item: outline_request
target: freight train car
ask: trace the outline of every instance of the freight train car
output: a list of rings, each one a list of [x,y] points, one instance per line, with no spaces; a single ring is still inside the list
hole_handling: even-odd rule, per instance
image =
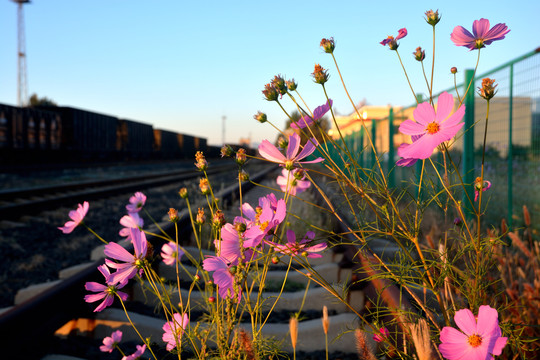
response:
[[[61,139],[62,131],[61,118],[57,113],[45,110],[29,108],[21,108],[0,104],[0,161],[4,163],[16,163],[31,157],[34,162],[50,161],[54,158],[56,153],[61,146]]]
[[[154,131],[152,125],[124,119],[118,120],[116,138],[117,144],[116,148],[121,158],[126,160],[137,159],[147,159],[151,158],[153,154],[154,138]]]
[[[219,156],[219,151],[207,145],[207,139],[160,129],[154,129],[152,125],[70,107],[27,107],[23,108],[0,104],[0,164],[24,164],[44,162],[79,162],[133,160],[142,159],[192,159],[197,151],[203,151],[207,157]],[[208,154],[210,147],[213,151]]]
[[[117,142],[116,136],[118,123],[118,119],[115,117],[88,111],[69,107],[56,107],[55,111],[61,115],[62,121],[62,150],[82,160],[93,160],[116,159],[118,154],[116,150]]]

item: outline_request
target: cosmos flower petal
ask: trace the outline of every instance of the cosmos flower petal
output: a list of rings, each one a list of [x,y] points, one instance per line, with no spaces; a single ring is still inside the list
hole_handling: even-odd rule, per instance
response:
[[[477,327],[476,320],[473,313],[468,309],[461,309],[455,313],[454,319],[457,326],[467,335],[471,335],[477,333]]]
[[[465,113],[465,106],[463,105],[457,109],[455,113],[442,122],[440,123],[445,125],[446,126],[451,126],[455,125],[462,120]]]
[[[328,102],[316,108],[315,109],[313,113],[314,117],[314,120],[318,120],[322,118],[330,109],[332,107],[333,103],[332,99],[328,99]]]
[[[419,140],[413,143],[406,147],[399,149],[401,150],[399,156],[405,158],[426,159],[430,157],[434,150],[440,142],[438,137],[432,135],[426,134]]]
[[[498,337],[494,343],[491,350],[491,354],[496,355],[500,355],[507,342],[508,338],[506,337]]]
[[[285,161],[285,156],[273,145],[267,140],[263,140],[259,146],[258,150],[261,156],[271,161],[280,163]]]
[[[107,289],[107,286],[104,285],[96,282],[87,282],[85,285],[85,289],[89,291],[95,292],[99,292],[103,291]]]
[[[443,92],[438,98],[436,115],[435,119],[437,123],[440,123],[444,121],[449,116],[452,111],[454,105],[453,96],[447,92]]]
[[[296,157],[296,158],[298,161],[310,155],[315,151],[317,142],[315,139],[312,139],[307,141],[302,150]]]
[[[414,119],[416,122],[426,126],[434,120],[436,115],[435,111],[431,105],[427,102],[422,102],[424,103],[419,104],[415,110],[413,111],[413,115]]]
[[[482,336],[482,337],[489,336],[497,329],[499,328],[498,321],[498,313],[496,309],[490,307],[490,306],[483,305],[479,307],[477,323],[478,334]]]
[[[479,20],[475,20],[473,23],[473,33],[476,39],[477,38],[483,38],[485,35],[489,30],[490,25],[489,20],[482,18]]]
[[[106,245],[105,244],[104,253],[107,257],[114,259],[124,262],[130,262],[134,261],[134,256],[121,246],[119,244],[112,242],[111,242]]]
[[[456,46],[465,46],[472,50],[474,47],[475,37],[466,29],[462,26],[456,26],[453,31],[451,35],[451,40],[453,41]]]
[[[301,140],[298,134],[294,133],[289,138],[289,143],[287,148],[286,157],[288,159],[294,159],[298,153],[300,146],[300,140]],[[301,159],[300,156],[299,159]]]
[[[511,31],[507,27],[505,23],[501,23],[497,24],[486,33],[484,39],[485,37],[484,43],[488,45],[493,41],[500,40],[504,39],[506,34]]]
[[[417,135],[425,133],[425,130],[426,126],[408,119],[401,123],[399,127],[399,131],[404,134],[409,135]]]

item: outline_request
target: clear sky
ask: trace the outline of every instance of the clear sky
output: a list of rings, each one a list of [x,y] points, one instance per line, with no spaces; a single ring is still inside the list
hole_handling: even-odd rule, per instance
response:
[[[267,113],[270,120],[280,128],[287,119],[276,103],[264,101],[261,91],[274,75],[281,74],[298,82],[300,93],[312,109],[325,101],[320,85],[313,83],[310,75],[316,62],[328,69],[331,76],[327,89],[339,114],[349,114],[353,109],[341,85],[331,57],[318,47],[322,37],[334,37],[336,42],[335,55],[355,103],[365,98],[370,105],[410,105],[414,100],[395,53],[378,43],[388,35],[396,35],[399,28],[406,27],[409,35],[400,41],[399,51],[417,93],[427,93],[419,65],[411,54],[418,45],[426,49],[426,68],[431,69],[432,29],[423,19],[425,10],[438,9],[443,18],[436,28],[435,90],[443,90],[454,84],[449,68],[455,65],[459,70],[458,81],[462,81],[464,69],[474,68],[478,52],[455,46],[450,40],[451,29],[460,24],[471,31],[473,21],[482,17],[490,20],[491,24],[506,23],[511,30],[504,40],[495,42],[482,51],[478,73],[487,71],[540,46],[540,0],[512,1],[333,1],[194,1],[172,0],[153,1],[131,0],[35,0],[24,6],[27,56],[28,92],[51,98],[60,105],[80,108],[152,124],[156,127],[208,138],[209,144],[222,145],[222,117],[226,115],[225,142],[236,143],[240,137],[250,137],[255,144],[266,138],[275,139],[275,131],[267,124],[260,124],[251,117],[259,110]],[[16,4],[9,0],[0,0],[0,103],[16,105],[17,100],[17,45]],[[282,103],[289,112],[295,107],[284,98]]]

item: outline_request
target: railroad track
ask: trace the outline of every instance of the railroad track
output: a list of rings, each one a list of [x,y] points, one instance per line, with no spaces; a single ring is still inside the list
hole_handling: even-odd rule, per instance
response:
[[[122,177],[95,181],[87,181],[21,189],[0,190],[0,219],[7,220],[13,220],[25,215],[35,214],[42,211],[65,205],[72,205],[78,202],[101,198],[120,193],[127,193],[164,185],[200,177],[201,173],[196,170],[184,170],[164,171],[156,173],[147,173],[143,175]],[[212,166],[207,172],[210,176],[235,169],[234,164]]]
[[[41,359],[56,333],[63,326],[64,335],[70,331],[91,333],[96,339],[108,336],[113,329],[105,325],[112,323],[121,323],[121,315],[117,309],[111,308],[98,314],[92,313],[93,306],[89,306],[82,300],[87,293],[83,285],[90,281],[102,282],[102,276],[96,269],[105,259],[100,259],[90,264],[80,271],[32,298],[0,314],[0,337],[4,343],[11,345],[2,351],[9,358],[20,358],[23,353],[25,359]],[[336,334],[346,330],[356,317],[343,306],[338,306],[320,289],[310,289],[305,307],[308,310],[321,310],[323,305],[327,305],[334,314],[331,318],[331,332]],[[351,278],[352,268],[359,265],[352,264],[357,251],[349,250],[352,257],[337,255],[329,251],[322,260],[316,263],[318,272],[324,273],[329,281],[335,283],[343,282]],[[304,340],[303,350],[315,349],[321,351],[321,343],[324,347],[324,338],[319,338],[322,333],[319,319],[300,323],[300,331]],[[142,328],[143,336],[153,334],[153,339],[159,341],[156,336],[160,337],[163,320],[159,320],[160,326],[152,326],[157,320],[147,316],[132,314]],[[302,299],[304,290],[285,296],[276,309],[292,312],[297,310]],[[332,345],[331,351],[341,350],[354,352],[354,339],[352,333],[346,333],[341,337],[340,341]],[[191,232],[191,223],[187,212],[182,211],[178,222],[179,238],[186,236]],[[223,189],[217,196],[223,203],[232,202],[238,191],[237,184]],[[350,300],[359,311],[364,305],[364,288],[359,288],[352,292]],[[270,336],[284,336],[288,331],[287,324],[272,324],[267,326]],[[269,167],[251,176],[253,181],[259,182],[273,169]],[[121,327],[125,334],[125,339],[136,341],[138,337],[127,327]],[[269,277],[275,277],[277,281],[284,276],[282,271],[269,272]],[[174,225],[161,224],[166,232],[174,232]],[[132,298],[141,301],[143,297],[133,288]],[[388,252],[388,243],[381,243],[382,252]],[[306,277],[293,275],[297,281],[305,281]],[[28,339],[32,339],[32,347],[27,347]],[[243,183],[243,191],[247,188]]]

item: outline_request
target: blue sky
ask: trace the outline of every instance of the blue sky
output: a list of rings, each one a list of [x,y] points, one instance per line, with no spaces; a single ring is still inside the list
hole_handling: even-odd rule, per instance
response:
[[[454,84],[449,68],[455,65],[460,71],[458,81],[462,80],[464,69],[474,68],[477,52],[454,46],[449,35],[457,24],[471,30],[474,19],[488,18],[492,25],[503,21],[511,30],[505,40],[496,42],[482,50],[479,72],[484,72],[540,46],[540,23],[537,18],[540,8],[539,0],[516,1],[383,1],[208,1],[35,0],[25,8],[28,84],[29,92],[51,98],[60,105],[76,107],[148,123],[160,128],[208,138],[210,144],[222,145],[222,117],[226,115],[225,140],[235,144],[240,137],[250,137],[255,144],[265,138],[275,139],[275,131],[267,124],[260,125],[251,117],[259,110],[265,112],[276,126],[282,127],[286,119],[276,103],[264,101],[261,91],[274,75],[281,74],[298,81],[300,93],[312,109],[325,101],[322,89],[309,78],[316,62],[327,68],[331,76],[327,89],[338,113],[347,114],[353,109],[341,85],[331,57],[319,48],[320,38],[333,36],[336,41],[336,58],[355,103],[365,98],[372,105],[409,105],[414,101],[395,53],[378,43],[388,35],[396,35],[399,28],[406,27],[409,35],[400,41],[399,51],[417,93],[426,92],[419,64],[411,56],[417,45],[426,49],[426,68],[431,69],[432,39],[431,27],[423,19],[425,10],[438,9],[443,18],[436,28],[435,90],[443,90]],[[8,0],[0,0],[0,103],[15,105],[17,100],[16,4]],[[295,107],[284,98],[283,104],[288,111]]]

